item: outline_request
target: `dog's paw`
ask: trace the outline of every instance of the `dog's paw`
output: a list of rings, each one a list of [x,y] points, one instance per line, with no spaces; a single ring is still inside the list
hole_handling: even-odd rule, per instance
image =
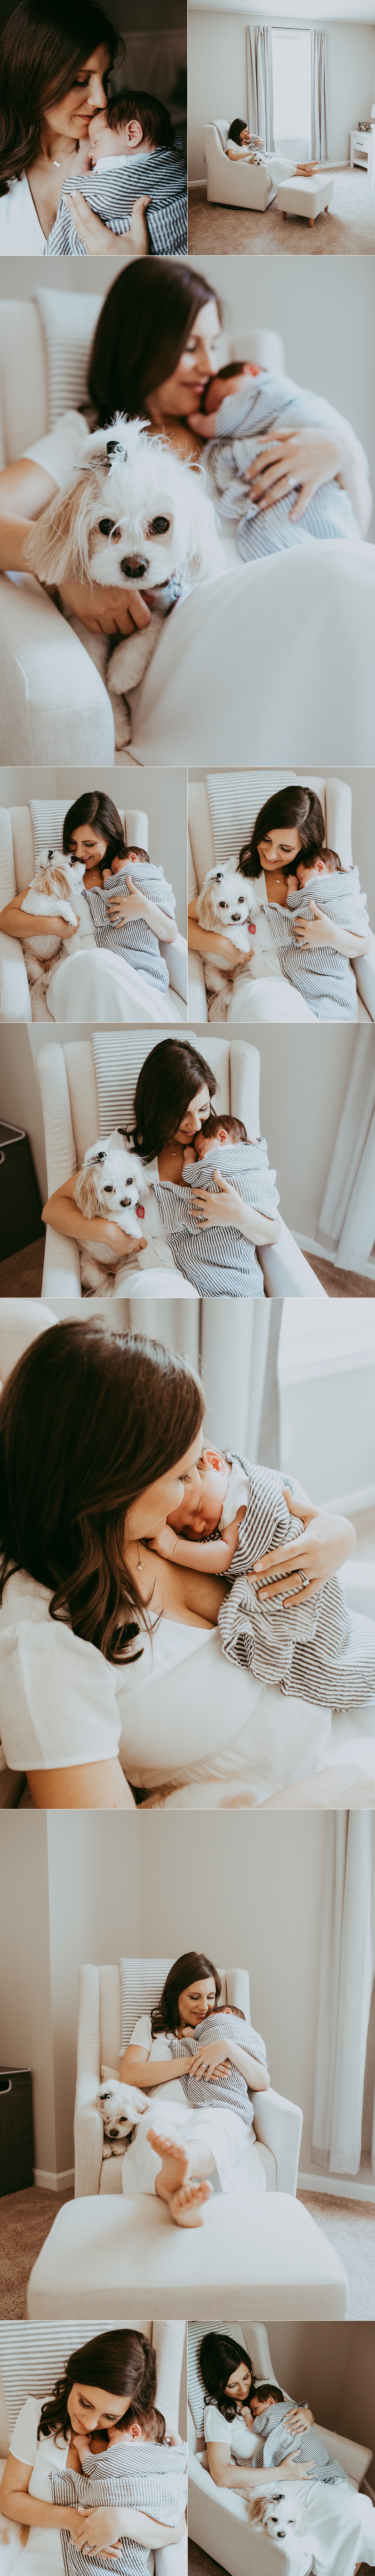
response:
[[[124,698],[117,699],[113,697],[111,701],[113,708],[115,732],[115,750],[124,749],[131,740],[132,730],[130,709],[128,700]]]

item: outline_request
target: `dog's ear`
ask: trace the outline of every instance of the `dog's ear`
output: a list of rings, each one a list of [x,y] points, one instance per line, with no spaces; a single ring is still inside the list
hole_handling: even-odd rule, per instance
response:
[[[89,548],[93,516],[91,471],[89,467],[71,475],[62,489],[48,505],[28,534],[24,549],[24,559],[29,569],[36,573],[41,582],[52,585],[71,575],[90,580],[90,555]]]
[[[82,1171],[78,1174],[73,1196],[75,1203],[85,1218],[90,1219],[97,1214],[103,1214],[103,1205],[99,1182],[95,1171],[91,1168],[83,1166]]]
[[[213,884],[208,882],[203,887],[197,904],[197,917],[201,927],[208,929],[218,926],[217,903]]]

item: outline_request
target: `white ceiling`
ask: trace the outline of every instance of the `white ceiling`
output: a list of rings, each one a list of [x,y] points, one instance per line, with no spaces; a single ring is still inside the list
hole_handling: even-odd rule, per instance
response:
[[[375,19],[374,0],[361,0],[360,12],[353,14],[353,0],[329,0],[329,5],[324,8],[324,23],[343,22],[358,26],[365,24],[373,27],[375,33]],[[190,10],[208,13],[242,16],[247,24],[250,14],[250,7],[239,9],[238,0],[189,0]],[[267,14],[274,22],[278,19],[304,21],[310,25],[310,12],[303,7],[303,0],[290,0],[287,6],[285,0],[272,0]],[[311,23],[320,23],[315,13],[311,11]]]

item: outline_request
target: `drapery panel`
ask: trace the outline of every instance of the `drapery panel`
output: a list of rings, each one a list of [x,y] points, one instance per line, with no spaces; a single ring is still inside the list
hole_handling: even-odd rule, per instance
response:
[[[317,1239],[342,1267],[359,1269],[370,1257],[375,1239],[375,1067],[373,1033],[363,1031],[355,1046],[347,1090],[325,1187],[317,1228]]]
[[[250,132],[257,132],[264,141],[267,153],[274,151],[273,119],[272,24],[251,21],[246,30],[247,58],[248,122]]]
[[[315,2085],[311,2161],[327,2173],[350,2176],[360,2172],[362,2118],[367,2040],[375,1965],[375,1820],[373,1812],[339,1811],[327,1818],[327,1847],[322,1919]],[[371,2164],[375,2174],[375,2104]]]
[[[330,159],[330,130],[328,72],[328,28],[311,27],[311,152],[312,160],[318,160],[323,163]]]

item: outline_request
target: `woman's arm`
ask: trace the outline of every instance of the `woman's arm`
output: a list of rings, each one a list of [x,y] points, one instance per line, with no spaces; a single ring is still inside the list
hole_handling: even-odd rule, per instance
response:
[[[82,2516],[71,2507],[60,2507],[42,2501],[31,2496],[28,2491],[29,2481],[34,2463],[19,2461],[10,2451],[0,2487],[0,2504],[2,2512],[10,2519],[31,2527],[52,2528],[70,2530],[76,2540],[80,2531]]]
[[[120,890],[116,891],[112,881],[113,893],[107,900],[107,911],[111,920],[123,919],[127,920],[139,917],[143,917],[160,940],[173,944],[177,934],[176,922],[163,912],[160,906],[154,903],[138,889],[133,889],[131,879],[127,877],[126,881],[128,892],[125,897]],[[109,876],[105,881],[107,885],[110,881]]]
[[[246,961],[246,953],[236,948],[233,940],[229,940],[223,933],[204,930],[197,922],[193,914],[189,910],[188,915],[188,948],[204,957],[217,957],[220,964],[229,964],[233,971],[239,962],[243,966]],[[254,952],[250,946],[248,956],[249,961]]]
[[[278,1241],[281,1229],[279,1217],[269,1218],[260,1211],[243,1203],[232,1182],[225,1180],[217,1169],[213,1175],[220,1191],[226,1198],[226,1209],[222,1207],[219,1214],[217,1199],[212,1191],[200,1187],[196,1189],[197,1209],[197,1223],[202,1226],[213,1226],[223,1221],[235,1226],[253,1245],[264,1243],[274,1243]]]
[[[321,912],[315,902],[310,898],[310,919],[296,915],[293,922],[293,927],[298,945],[308,950],[326,946],[349,958],[366,955],[370,945],[369,931],[362,935],[357,934],[337,925],[326,912]]]
[[[180,2058],[176,2069],[176,2061],[166,2053],[165,2058],[150,2059],[148,2051],[130,2043],[120,2062],[119,2077],[121,2083],[140,2086],[143,2091],[151,2091],[159,2085],[165,2085],[172,2081],[176,2082],[176,2074],[191,2072],[191,2057]]]
[[[274,2467],[252,2469],[246,2461],[239,2465],[232,2461],[226,2446],[216,2443],[207,2443],[207,2456],[210,2473],[215,2483],[219,2486],[230,2487],[241,2493],[252,2490],[256,2486],[260,2489],[266,2481],[275,2484],[282,2474],[282,2484],[287,2477],[295,2482],[297,2477],[306,2481],[311,2478],[311,2464],[302,2464],[297,2466],[298,2454],[283,2464],[282,2470],[276,2471]]]
[[[63,192],[74,227],[88,255],[117,257],[123,265],[137,258],[150,255],[150,246],[146,218],[146,209],[151,200],[147,195],[134,201],[130,228],[128,233],[118,236],[90,208],[82,192],[65,185]]]
[[[58,935],[61,939],[75,937],[77,925],[66,922],[62,916],[26,914],[22,907],[30,888],[25,888],[13,898],[0,915],[0,932],[6,935],[20,940],[21,944],[29,941],[33,935],[49,934]]]
[[[32,532],[33,524],[56,494],[57,484],[46,470],[31,459],[22,457],[15,463],[5,468],[0,475],[0,571],[17,571],[31,573],[27,557],[27,541]],[[68,617],[74,614],[94,633],[126,636],[149,624],[151,613],[141,595],[130,589],[105,588],[80,582],[73,578],[61,584],[58,596]],[[112,245],[116,236],[110,235]]]
[[[229,2043],[225,2039],[225,2059],[235,2066],[242,2075],[249,2089],[258,2091],[270,2089],[270,2076],[268,2070],[262,2061],[259,2061],[231,2037]],[[190,2061],[190,2072],[204,2074],[210,2065],[213,2073],[224,2052],[224,2041],[207,2041]]]
[[[177,2528],[154,2522],[154,2518],[131,2508],[109,2507],[81,2510],[78,2517],[79,2527],[78,2544],[76,2528],[74,2534],[76,2545],[83,2553],[83,2568],[87,2565],[86,2552],[90,2556],[92,2550],[99,2556],[114,2551],[114,2568],[116,2564],[116,2543],[123,2537],[131,2537],[146,2544],[146,2548],[174,2545],[186,2534],[186,2522],[183,2516]]]
[[[35,1806],[41,1809],[135,1809],[135,1800],[118,1759],[114,1757],[110,1759],[61,1769],[28,1771],[28,1783]]]
[[[303,1537],[298,1536],[272,1550],[255,1562],[252,1571],[252,1581],[260,1574],[267,1575],[267,1581],[262,1590],[261,1599],[267,1601],[284,1594],[285,1598],[304,1596],[305,1588],[299,1580],[300,1569],[308,1575],[310,1599],[333,1574],[339,1572],[355,1547],[355,1531],[349,1520],[327,1512],[322,1508],[299,1501],[286,1485],[283,1490],[290,1514],[303,1521]]]
[[[336,415],[336,426],[329,431],[324,428],[286,429],[264,440],[251,464],[243,469],[243,479],[249,483],[251,499],[262,509],[271,508],[275,501],[290,495],[291,484],[300,488],[290,510],[291,519],[299,519],[306,509],[308,502],[323,483],[335,478],[349,496],[362,538],[366,537],[372,510],[372,497],[367,471],[359,443],[350,426],[340,415]],[[220,435],[220,410],[217,415],[206,417],[198,413],[189,417],[188,426],[204,440]]]
[[[73,1175],[55,1191],[47,1201],[42,1211],[42,1221],[51,1225],[61,1234],[75,1241],[79,1247],[86,1248],[91,1243],[104,1243],[113,1250],[116,1262],[121,1256],[125,1260],[147,1246],[147,1240],[143,1235],[140,1241],[123,1232],[122,1228],[105,1216],[86,1219],[73,1201],[77,1175]]]

